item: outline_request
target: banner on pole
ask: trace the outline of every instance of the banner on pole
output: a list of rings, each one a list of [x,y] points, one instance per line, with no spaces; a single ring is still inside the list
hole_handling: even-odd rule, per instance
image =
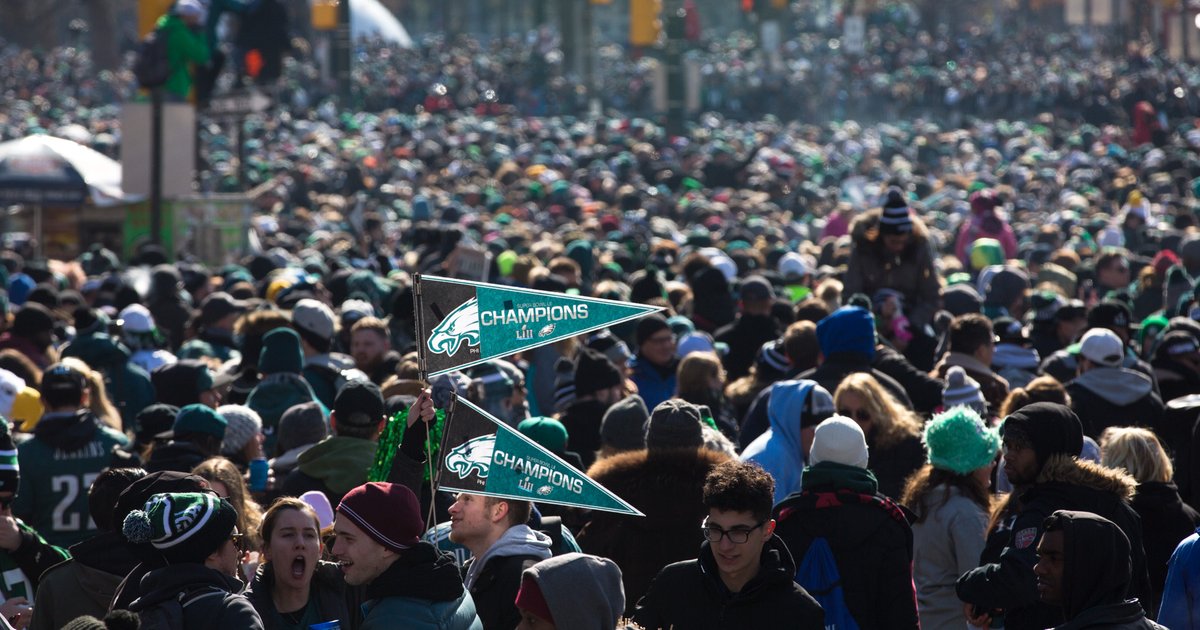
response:
[[[466,400],[453,395],[446,417],[437,482],[439,490],[592,509],[639,516],[645,515],[619,497],[535,442]]]
[[[414,281],[415,311],[421,369],[427,378],[541,346],[660,311],[660,307],[432,276],[418,275]]]

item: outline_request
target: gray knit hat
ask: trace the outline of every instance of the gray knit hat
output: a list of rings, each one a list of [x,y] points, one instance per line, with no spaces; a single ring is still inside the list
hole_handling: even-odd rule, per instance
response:
[[[646,448],[650,450],[681,448],[699,448],[703,445],[702,422],[701,412],[695,405],[680,399],[669,399],[659,404],[651,414],[646,433]]]
[[[609,407],[602,419],[600,430],[601,444],[618,451],[640,450],[646,446],[646,435],[647,425],[650,415],[643,399],[637,395],[631,395]]]
[[[314,444],[322,440],[330,434],[328,424],[319,404],[313,400],[290,408],[282,414],[279,424],[279,432],[276,448],[280,455],[301,446]]]
[[[223,405],[216,411],[227,420],[227,428],[222,442],[221,451],[222,455],[233,455],[241,452],[244,447],[262,431],[262,420],[259,414],[252,409],[243,405]]]

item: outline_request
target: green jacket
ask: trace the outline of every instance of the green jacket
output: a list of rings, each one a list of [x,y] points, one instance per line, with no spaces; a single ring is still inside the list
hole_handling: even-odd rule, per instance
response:
[[[171,12],[159,19],[156,28],[167,36],[167,47],[170,72],[166,83],[163,87],[164,92],[185,99],[190,97],[193,85],[194,65],[207,65],[210,60],[210,49],[203,32],[193,30],[179,17]]]

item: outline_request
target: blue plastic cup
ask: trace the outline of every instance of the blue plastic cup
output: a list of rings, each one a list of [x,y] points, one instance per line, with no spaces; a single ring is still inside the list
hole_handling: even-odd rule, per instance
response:
[[[260,458],[251,461],[249,467],[250,474],[249,489],[253,492],[262,492],[267,489],[269,466],[268,460]]]

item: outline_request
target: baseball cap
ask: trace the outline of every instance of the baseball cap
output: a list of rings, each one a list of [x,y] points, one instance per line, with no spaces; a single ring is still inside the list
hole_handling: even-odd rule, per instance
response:
[[[67,404],[78,403],[87,387],[86,375],[68,365],[60,363],[50,367],[44,372],[40,389],[40,393],[47,404],[55,407]]]
[[[1128,330],[1132,322],[1132,311],[1125,303],[1113,300],[1105,300],[1093,307],[1088,314],[1088,328],[1102,327],[1117,330]]]
[[[385,414],[385,404],[380,389],[374,383],[364,380],[350,380],[344,384],[337,394],[333,409],[337,422],[342,425],[365,426],[376,426]]]
[[[306,298],[297,302],[292,310],[292,319],[294,325],[322,339],[328,340],[333,337],[335,330],[335,320],[333,312],[328,306],[314,299]]]
[[[119,324],[123,330],[133,333],[152,333],[156,328],[156,323],[150,311],[144,306],[140,304],[131,304],[120,311],[118,318]]]
[[[232,314],[245,312],[249,309],[244,302],[235,299],[229,294],[225,292],[215,292],[206,297],[201,305],[199,321],[203,324],[212,324]]]
[[[1113,332],[1106,328],[1094,328],[1086,333],[1081,340],[1080,355],[1100,365],[1108,367],[1116,367],[1121,365],[1124,357],[1124,347],[1119,337]]]
[[[778,266],[778,273],[786,280],[792,280],[802,278],[810,274],[811,270],[802,256],[795,252],[788,252],[781,257]]]
[[[740,288],[740,298],[744,301],[753,301],[772,300],[776,297],[774,290],[770,283],[762,277],[756,275],[749,277],[742,281]]]

